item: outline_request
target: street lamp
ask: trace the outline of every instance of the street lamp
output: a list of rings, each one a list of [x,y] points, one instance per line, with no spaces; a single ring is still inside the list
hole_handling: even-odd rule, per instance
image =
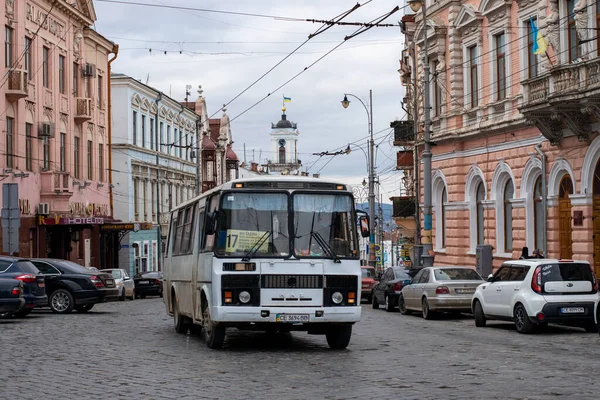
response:
[[[423,262],[423,266],[433,266],[433,257],[431,253],[433,249],[432,244],[432,184],[431,163],[432,155],[430,147],[430,127],[431,123],[430,116],[430,90],[429,85],[430,69],[428,57],[427,18],[427,10],[425,1],[421,0],[408,0],[408,4],[413,12],[422,11],[424,27],[422,31],[423,33],[423,68],[424,74],[423,78],[424,104],[424,150],[422,155],[424,172],[424,205],[423,209],[424,229],[421,241],[423,246],[421,258]]]
[[[347,97],[350,96],[356,98],[363,106],[367,114],[368,120],[368,126],[370,139],[369,142],[368,189],[369,217],[370,240],[369,265],[376,267],[375,248],[375,236],[374,232],[375,208],[374,179],[374,150],[373,127],[372,95],[372,94],[372,90],[369,91],[369,109],[367,106],[360,98],[352,94],[344,94],[344,99],[340,102],[345,109],[351,104]]]

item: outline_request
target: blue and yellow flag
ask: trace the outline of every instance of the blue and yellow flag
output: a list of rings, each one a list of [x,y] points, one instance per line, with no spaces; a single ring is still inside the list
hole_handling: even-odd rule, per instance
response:
[[[547,48],[547,44],[545,39],[540,31],[538,30],[532,17],[530,17],[530,23],[532,32],[533,40],[534,38],[532,49],[534,54],[538,55],[546,52]]]
[[[283,99],[284,103],[288,103],[291,102],[291,98],[287,97],[284,96]]]

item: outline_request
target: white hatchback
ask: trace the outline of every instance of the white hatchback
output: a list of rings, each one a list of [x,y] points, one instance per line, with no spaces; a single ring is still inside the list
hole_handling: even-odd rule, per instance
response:
[[[518,332],[523,333],[531,333],[535,326],[546,326],[549,322],[583,327],[589,332],[598,331],[594,319],[594,307],[599,299],[597,280],[589,263],[582,261],[546,259],[523,260],[507,261],[492,275],[488,278],[488,282],[478,286],[472,300],[472,309],[477,327],[484,327],[487,319],[507,320],[514,321]]]

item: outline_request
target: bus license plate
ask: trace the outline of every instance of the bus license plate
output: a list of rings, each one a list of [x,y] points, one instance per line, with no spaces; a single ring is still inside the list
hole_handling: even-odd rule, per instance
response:
[[[298,323],[305,323],[309,322],[309,315],[307,314],[276,314],[276,322]]]
[[[565,313],[563,314],[570,313],[584,313],[584,308],[582,307],[566,307],[560,309],[561,313]]]

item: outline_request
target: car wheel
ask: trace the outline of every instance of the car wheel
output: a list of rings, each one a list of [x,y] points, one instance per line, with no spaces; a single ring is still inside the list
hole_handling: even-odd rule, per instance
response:
[[[398,299],[398,306],[399,310],[402,315],[410,315],[411,313],[411,311],[406,308],[406,305],[402,294],[401,293]]]
[[[379,304],[375,295],[376,294],[372,294],[371,299],[372,297],[372,308],[375,309],[379,309]]]
[[[428,302],[426,298],[424,297],[422,300],[422,315],[424,319],[429,320],[433,319],[434,315],[434,314],[435,313],[430,310]]]
[[[326,333],[326,339],[328,344],[331,349],[340,350],[345,349],[348,345],[350,341],[352,332],[352,325],[344,325],[340,326],[331,327]]]
[[[475,301],[473,308],[475,323],[476,327],[485,327],[486,325],[486,318],[481,305],[479,301]]]
[[[593,323],[589,323],[585,325],[584,324],[584,328],[587,333],[594,333],[598,332],[598,327]]]
[[[159,293],[159,297],[162,298],[163,298],[163,293],[162,288]]]
[[[80,313],[85,313],[92,309],[94,306],[94,304],[87,304],[83,305],[75,306],[75,310]]]
[[[73,297],[70,292],[64,289],[58,289],[51,294],[49,300],[49,305],[51,309],[54,313],[65,314],[69,313],[73,310],[74,306],[74,301]]]
[[[518,304],[515,308],[514,313],[514,318],[516,329],[519,333],[525,334],[529,334],[533,331],[534,325],[530,320],[524,307],[522,304]]]
[[[385,310],[388,312],[393,312],[395,307],[392,299],[387,295],[385,297]]]
[[[136,298],[135,291],[134,289],[132,293],[132,294],[129,298],[129,300],[133,300],[132,301]]]
[[[222,348],[224,341],[226,333],[226,328],[218,323],[214,323],[211,318],[209,309],[206,304],[203,312],[202,329],[206,343],[207,347],[211,349],[218,349]]]
[[[26,309],[22,309],[14,313],[13,315],[18,318],[23,318],[30,314],[32,311],[31,307]]]
[[[173,309],[174,327],[177,333],[186,334],[188,330],[188,328],[187,319],[179,313],[177,300],[176,300],[174,296],[173,297]]]
[[[119,298],[119,301],[124,301],[125,299],[125,288],[123,288]]]

